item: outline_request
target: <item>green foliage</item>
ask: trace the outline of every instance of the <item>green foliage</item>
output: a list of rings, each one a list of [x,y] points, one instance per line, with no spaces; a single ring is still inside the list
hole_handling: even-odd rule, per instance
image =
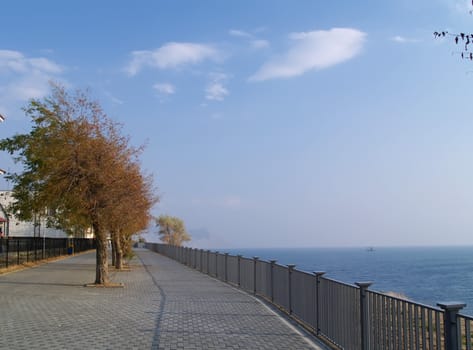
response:
[[[156,224],[159,228],[158,232],[160,236],[161,241],[167,244],[178,246],[181,246],[183,242],[190,241],[191,239],[185,228],[184,222],[179,218],[166,215],[160,215],[156,220]]]

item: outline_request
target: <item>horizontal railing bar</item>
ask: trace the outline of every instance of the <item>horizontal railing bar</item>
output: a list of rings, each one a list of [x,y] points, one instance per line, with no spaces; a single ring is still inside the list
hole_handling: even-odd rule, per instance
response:
[[[471,316],[459,313],[458,316],[464,318],[464,319],[469,321],[473,321],[473,316]]]
[[[321,276],[321,280],[324,280],[332,282],[339,284],[343,286],[350,287],[356,290],[360,288],[359,287],[353,284],[352,284],[345,282],[323,276],[322,278]]]
[[[368,290],[368,293],[376,295],[383,296],[387,297],[391,299],[407,303],[413,305],[422,307],[431,310],[438,312],[443,312],[443,310],[439,308],[432,306],[424,304],[407,299],[405,299],[390,295],[382,292],[370,290]]]

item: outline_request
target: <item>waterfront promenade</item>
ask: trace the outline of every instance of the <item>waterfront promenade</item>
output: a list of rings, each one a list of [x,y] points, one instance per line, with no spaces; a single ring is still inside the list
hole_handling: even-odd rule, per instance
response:
[[[10,274],[0,275],[0,349],[208,349],[326,349],[310,336],[302,332],[256,298],[167,258],[144,249],[136,249],[136,256],[131,263],[131,271],[115,272],[111,274],[113,282],[126,284],[124,288],[105,288],[83,287],[93,281],[95,272],[95,252],[87,253]]]

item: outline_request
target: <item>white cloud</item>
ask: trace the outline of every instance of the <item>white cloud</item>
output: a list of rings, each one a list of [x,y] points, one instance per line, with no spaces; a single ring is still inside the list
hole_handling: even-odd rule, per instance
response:
[[[153,87],[158,93],[167,95],[174,94],[176,90],[174,86],[172,84],[166,83],[157,83],[153,85]]]
[[[272,59],[262,65],[262,66],[254,75],[249,78],[250,81],[262,81],[277,78],[288,78],[298,76],[312,70],[327,68],[351,59],[361,53],[366,36],[365,33],[355,29],[347,28],[334,28],[327,31],[317,31],[294,33],[290,35],[291,43],[289,50],[280,56]]]
[[[7,50],[0,50],[0,72],[26,73],[33,72],[37,72],[57,74],[62,73],[64,69],[59,65],[52,61],[48,59],[40,57],[34,58],[36,57],[30,58],[26,57],[21,53],[17,51]]]
[[[50,91],[49,81],[54,80],[60,80],[60,74],[64,72],[64,67],[49,59],[42,57],[27,57],[21,52],[10,50],[0,50],[0,99],[6,109],[8,105],[15,105],[14,108],[17,108],[18,103],[26,101],[32,98],[41,98],[47,95]]]
[[[205,90],[206,96],[205,96],[207,100],[222,101],[229,93],[228,89],[224,86],[224,82],[228,79],[227,75],[220,73],[211,74],[211,82],[207,86]]]
[[[232,30],[229,31],[229,33],[231,36],[240,37],[249,38],[254,37],[251,34],[245,31],[232,29]]]
[[[211,100],[222,101],[228,94],[229,93],[227,89],[219,82],[212,82],[206,89],[206,99]]]
[[[391,40],[398,43],[414,43],[419,41],[417,39],[409,38],[397,35],[397,36],[392,37]]]
[[[186,43],[170,42],[154,50],[133,51],[131,61],[125,70],[130,76],[134,76],[141,70],[146,67],[150,67],[162,69],[169,69],[178,68],[185,65],[196,64],[206,60],[219,60],[220,55],[219,51],[210,45],[195,43]]]
[[[237,30],[233,29],[228,32],[232,36],[237,37],[245,39],[249,42],[250,47],[254,49],[260,49],[264,48],[269,47],[269,42],[266,40],[256,38],[255,35],[254,35],[249,32],[248,32],[241,30]]]
[[[269,47],[269,42],[266,40],[265,40],[258,39],[250,41],[251,48],[252,47],[256,49],[261,49]]]
[[[105,91],[104,94],[114,103],[120,105],[124,104],[124,101],[114,96],[111,92],[107,91]]]

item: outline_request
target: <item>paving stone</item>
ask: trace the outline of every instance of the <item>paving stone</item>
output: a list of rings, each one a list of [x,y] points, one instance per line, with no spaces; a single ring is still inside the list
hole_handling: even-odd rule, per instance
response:
[[[138,248],[131,263],[133,271],[113,272],[111,278],[113,282],[125,284],[125,288],[88,288],[83,285],[93,282],[95,273],[95,253],[89,253],[42,265],[38,267],[0,276],[0,349],[164,349],[168,350],[219,349],[323,349],[311,338],[290,326],[255,298],[228,285],[153,252]]]

